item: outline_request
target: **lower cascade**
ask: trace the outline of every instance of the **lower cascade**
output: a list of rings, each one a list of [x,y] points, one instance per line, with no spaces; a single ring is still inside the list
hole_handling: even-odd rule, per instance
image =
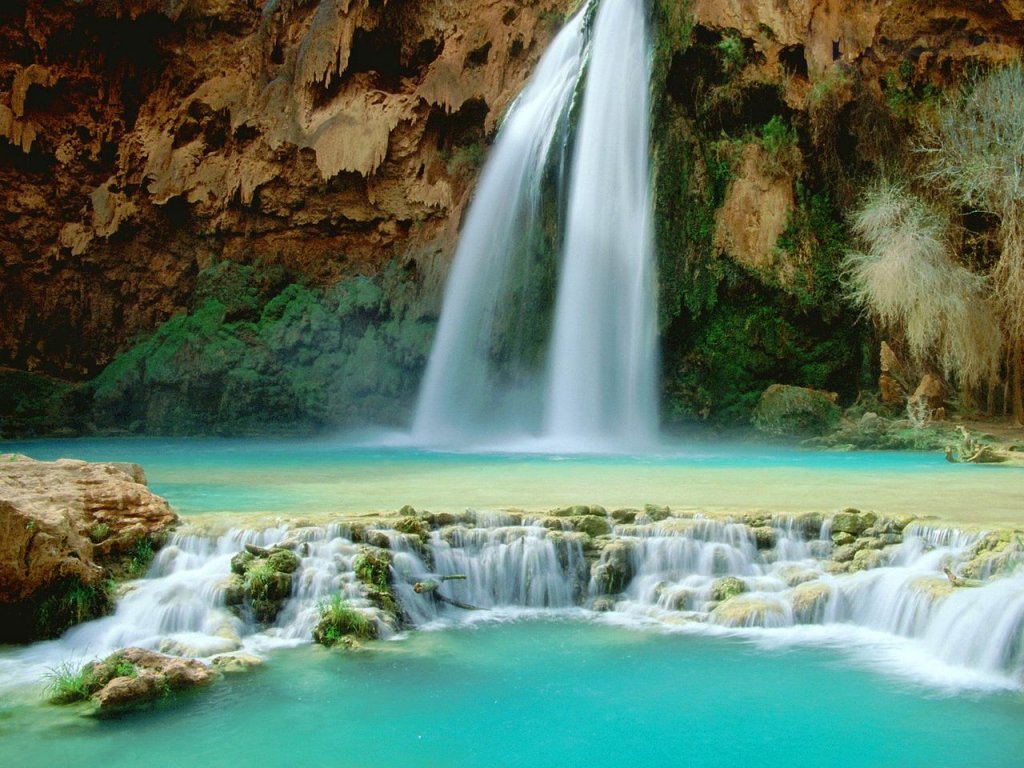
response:
[[[159,553],[146,577],[129,584],[113,615],[78,626],[60,638],[0,656],[0,678],[15,686],[33,683],[56,664],[102,656],[129,645],[205,660],[310,643],[331,601],[360,617],[365,637],[388,638],[403,630],[537,612],[695,633],[737,635],[768,645],[815,644],[841,648],[865,663],[930,684],[960,688],[1020,688],[1024,680],[1024,545],[1015,534],[940,528],[906,518],[890,518],[854,511],[794,516],[755,514],[726,518],[673,514],[666,509],[604,511],[601,507],[572,507],[547,513],[469,511],[461,515],[417,513],[407,508],[396,518],[211,533],[180,531]]]

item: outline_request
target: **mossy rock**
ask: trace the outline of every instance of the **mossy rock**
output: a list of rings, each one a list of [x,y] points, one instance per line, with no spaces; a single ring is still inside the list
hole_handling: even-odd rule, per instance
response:
[[[596,585],[599,594],[612,595],[622,592],[634,577],[633,546],[630,542],[622,540],[612,540],[604,547],[599,560],[592,566],[591,576]]]
[[[266,560],[269,567],[278,572],[288,574],[294,573],[299,567],[301,563],[300,557],[293,552],[283,549],[274,549]]]
[[[389,592],[392,578],[391,570],[392,558],[390,551],[376,548],[364,547],[355,558],[353,566],[356,577],[365,585],[380,592]]]
[[[725,601],[742,593],[746,592],[746,585],[742,580],[734,576],[727,576],[717,579],[712,583],[710,591],[710,599],[717,602]]]
[[[644,510],[644,515],[652,521],[657,522],[665,520],[671,516],[671,511],[669,507],[665,506],[661,506],[650,504],[646,504]]]
[[[831,529],[833,533],[844,532],[856,536],[860,535],[877,521],[877,516],[871,512],[864,513],[852,508],[848,508],[832,516]]]
[[[833,429],[838,423],[842,411],[835,402],[834,395],[818,390],[779,384],[773,384],[763,392],[752,415],[752,423],[759,431],[778,436],[811,436],[823,434]]]
[[[793,608],[794,617],[797,622],[807,624],[817,624],[823,620],[825,608],[832,594],[832,588],[828,585],[819,581],[809,581],[795,586],[789,593],[789,600]]]
[[[331,601],[320,607],[321,618],[313,631],[313,641],[328,648],[339,644],[346,645],[345,638],[368,640],[376,639],[378,635],[377,624],[363,612],[353,607],[338,594]]]
[[[430,531],[426,524],[416,516],[410,514],[394,522],[391,526],[397,532],[418,537],[424,544],[430,539]]]
[[[231,571],[236,574],[240,575],[244,575],[250,565],[256,560],[256,556],[245,550],[243,550],[232,557],[230,563]]]
[[[758,550],[766,550],[774,548],[776,544],[776,534],[773,528],[769,526],[758,526],[751,529],[755,542],[756,546]]]
[[[630,508],[615,509],[609,514],[617,524],[633,524],[640,513],[639,510]]]
[[[570,517],[574,530],[585,534],[590,537],[596,537],[606,535],[611,533],[611,526],[606,517],[600,517],[593,515],[584,515]]]

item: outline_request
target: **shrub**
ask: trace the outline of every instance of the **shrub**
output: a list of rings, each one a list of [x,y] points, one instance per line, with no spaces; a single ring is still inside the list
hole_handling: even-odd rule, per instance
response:
[[[849,252],[845,267],[847,295],[856,304],[866,309],[882,326],[904,334],[907,352],[918,366],[936,363],[947,376],[955,376],[963,386],[973,386],[991,381],[998,369],[1001,340],[999,325],[987,293],[985,278],[952,261],[945,236],[947,225],[941,216],[899,185],[883,180],[868,191],[853,218],[853,229],[868,246],[866,252]]]
[[[375,639],[377,635],[376,625],[366,615],[355,609],[339,594],[335,594],[330,601],[320,605],[320,620],[313,633],[315,642],[329,647],[336,644],[346,637],[352,637],[360,639]]]
[[[969,82],[963,94],[948,100],[936,110],[934,120],[924,126],[925,140],[920,148],[931,161],[925,179],[945,188],[966,205],[993,213],[999,219],[998,236],[1001,254],[991,272],[995,308],[1002,322],[1012,369],[1014,415],[1024,424],[1024,403],[1022,389],[1024,374],[1024,265],[1024,107],[1024,68],[1018,60],[1007,67],[978,76]]]
[[[47,679],[46,694],[49,701],[56,704],[67,704],[88,699],[96,688],[95,684],[94,665],[90,662],[79,665],[66,660],[55,667],[49,669],[46,675]]]

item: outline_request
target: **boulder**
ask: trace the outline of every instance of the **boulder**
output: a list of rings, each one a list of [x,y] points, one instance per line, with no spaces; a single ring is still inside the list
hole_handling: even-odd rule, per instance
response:
[[[604,548],[598,561],[593,566],[591,570],[591,578],[596,585],[599,594],[610,595],[623,591],[632,579],[635,573],[633,559],[633,546],[629,541],[619,539],[610,541]]]
[[[891,406],[903,406],[907,395],[906,380],[904,370],[899,360],[891,348],[886,342],[882,340],[880,350],[880,369],[879,386],[882,403]]]
[[[725,601],[746,591],[746,586],[742,580],[734,576],[727,576],[718,579],[712,583],[710,591],[710,599],[716,601]]]
[[[36,461],[24,456],[8,454],[0,457],[0,642],[18,642],[56,636],[74,624],[107,612],[112,604],[107,588],[111,577],[140,576],[178,518],[165,500],[148,491],[143,471],[135,465],[85,462],[67,459],[50,462]]]
[[[811,624],[820,623],[824,617],[824,610],[832,593],[831,587],[820,581],[809,581],[796,586],[789,592],[789,599],[792,606],[795,620],[800,623]]]
[[[218,673],[200,661],[173,657],[137,647],[130,647],[116,652],[101,661],[89,663],[68,677],[64,684],[58,679],[51,684],[51,703],[65,704],[88,699],[93,705],[88,714],[102,717],[142,706],[184,690],[205,686],[213,682]]]
[[[836,403],[837,395],[819,390],[778,384],[773,384],[763,392],[752,416],[752,422],[756,429],[771,435],[808,437],[821,435],[835,428],[839,421],[840,409]]]
[[[232,557],[231,564],[232,573],[223,583],[226,604],[237,613],[247,610],[254,620],[262,624],[272,624],[286,601],[291,595],[293,575],[301,563],[300,557],[290,550],[278,548],[264,549],[248,545],[244,550]]]

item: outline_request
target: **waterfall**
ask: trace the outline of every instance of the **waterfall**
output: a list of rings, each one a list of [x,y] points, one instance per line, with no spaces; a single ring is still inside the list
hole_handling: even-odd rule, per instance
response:
[[[531,436],[557,449],[600,450],[631,448],[651,443],[656,433],[656,344],[648,170],[649,56],[643,4],[640,0],[602,0],[589,34],[585,20],[592,10],[588,4],[561,29],[506,118],[483,171],[453,260],[436,337],[421,387],[412,429],[413,440],[421,444],[467,444]],[[582,104],[575,103],[583,77]]]
[[[942,572],[969,559],[982,535],[910,525],[897,543],[872,551],[871,565],[850,573],[836,571],[827,523],[809,534],[805,526],[779,515],[756,526],[703,518],[670,518],[658,523],[639,517],[636,523],[616,525],[601,543],[574,528],[572,519],[519,513],[469,512],[460,521],[410,533],[393,530],[385,518],[357,531],[339,524],[229,531],[223,534],[179,533],[158,554],[146,577],[129,584],[113,615],[74,627],[59,639],[0,653],[0,680],[4,687],[38,684],[48,670],[112,653],[132,644],[171,654],[209,658],[241,651],[259,653],[310,642],[323,606],[339,593],[352,607],[375,621],[383,638],[397,629],[394,617],[375,604],[372,591],[357,575],[360,553],[383,547],[390,552],[390,584],[400,618],[409,628],[484,619],[517,611],[577,610],[577,615],[603,616],[616,623],[652,625],[706,634],[736,634],[774,646],[796,644],[836,646],[895,673],[942,686],[1014,688],[1024,684],[1024,571],[999,572],[970,586],[955,588]],[[290,594],[271,623],[259,624],[243,609],[227,605],[233,557],[247,546],[284,546],[300,556]],[[437,580],[439,590],[416,593],[415,585],[424,580]],[[576,606],[592,607],[595,612],[582,614]]]
[[[604,0],[596,17],[587,81],[576,142],[569,195],[569,213],[555,316],[554,334],[548,361],[545,431],[550,438],[584,445],[599,441],[609,441],[639,447],[653,440],[656,428],[656,357],[654,279],[650,222],[648,156],[650,67],[642,4],[634,0]]]

